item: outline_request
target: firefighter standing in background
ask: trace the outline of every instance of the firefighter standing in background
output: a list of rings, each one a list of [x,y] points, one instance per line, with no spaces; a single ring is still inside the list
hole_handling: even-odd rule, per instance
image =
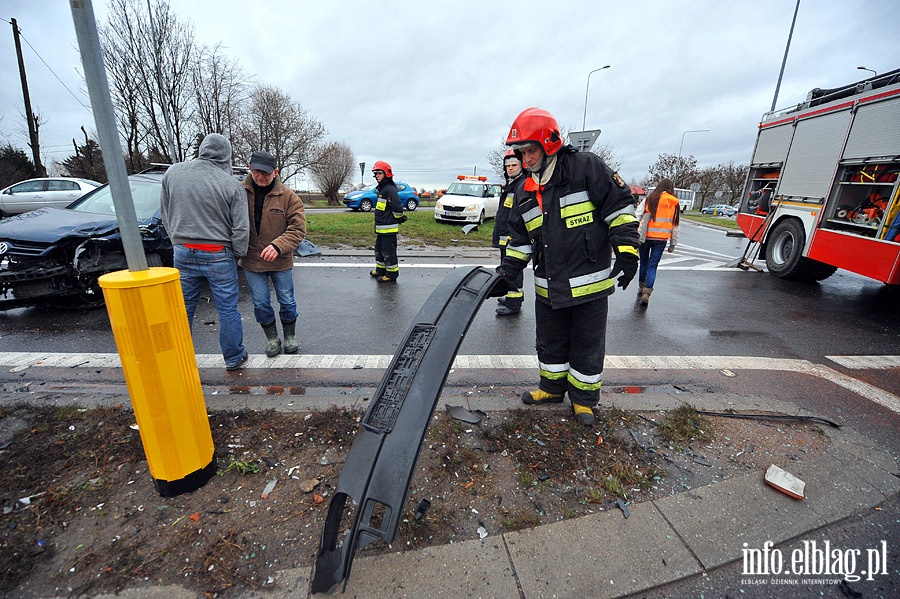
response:
[[[568,392],[576,421],[586,426],[594,424],[593,408],[598,402],[602,380],[609,295],[613,293],[618,274],[618,286],[625,289],[637,272],[639,237],[633,199],[627,184],[595,154],[575,151],[571,146],[564,145],[556,119],[544,109],[528,108],[513,121],[506,143],[521,157],[528,173],[516,186],[514,206],[509,219],[510,238],[505,257],[497,270],[511,284],[530,260],[533,264],[535,284],[536,347],[540,373],[539,389],[523,393],[522,401],[527,404],[561,403]],[[611,267],[611,251],[615,253],[615,263]]]
[[[374,213],[376,238],[375,247],[375,258],[376,268],[369,273],[380,283],[396,283],[399,273],[399,263],[397,255],[397,237],[399,230],[399,225],[407,220],[399,196],[397,188],[392,178],[392,167],[384,161],[376,161],[372,168],[373,175],[377,182],[377,200]]]
[[[500,197],[498,211],[495,218],[492,243],[493,247],[499,248],[501,263],[505,255],[509,237],[508,219],[514,203],[514,189],[516,185],[524,176],[524,171],[520,158],[516,156],[514,150],[508,150],[504,157],[504,167],[506,182]],[[523,300],[523,280],[522,271],[519,271],[517,278],[512,282],[515,288],[508,291],[506,295],[497,299],[501,305],[496,309],[496,314],[500,316],[514,315],[520,313]]]

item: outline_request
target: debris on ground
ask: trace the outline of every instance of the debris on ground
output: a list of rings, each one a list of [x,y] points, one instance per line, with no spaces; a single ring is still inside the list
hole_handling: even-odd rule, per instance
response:
[[[0,450],[0,464],[6,480],[0,490],[0,595],[11,596],[77,596],[119,592],[139,580],[161,585],[173,584],[223,599],[273,585],[278,571],[313,565],[331,496],[359,424],[361,412],[345,409],[291,413],[264,411],[211,412],[210,421],[219,472],[199,490],[174,497],[161,497],[155,490],[131,411],[121,408],[42,407],[24,405],[0,408],[0,423],[22,422]],[[576,424],[567,409],[525,409],[483,414],[477,423],[458,420],[445,411],[433,415],[410,485],[395,545],[373,544],[359,553],[367,555],[478,539],[616,508],[629,515],[629,506],[765,469],[771,464],[792,464],[821,454],[830,442],[818,423],[806,421],[774,422],[702,416],[689,406],[668,412],[632,412],[613,407],[598,409],[593,430]]]

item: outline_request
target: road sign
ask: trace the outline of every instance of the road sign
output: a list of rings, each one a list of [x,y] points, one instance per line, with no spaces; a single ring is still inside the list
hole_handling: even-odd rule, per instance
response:
[[[569,141],[578,151],[585,152],[590,151],[602,131],[598,129],[596,130],[592,130],[576,132],[569,132]]]

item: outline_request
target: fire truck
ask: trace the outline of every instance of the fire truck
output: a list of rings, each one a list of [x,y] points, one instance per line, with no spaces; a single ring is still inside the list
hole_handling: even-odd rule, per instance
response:
[[[761,121],[737,220],[749,243],[739,266],[747,270],[756,258],[764,259],[768,272],[783,279],[809,282],[823,280],[840,268],[892,285],[900,283],[900,112],[900,69],[838,88],[812,90],[805,101],[793,107],[764,114]]]

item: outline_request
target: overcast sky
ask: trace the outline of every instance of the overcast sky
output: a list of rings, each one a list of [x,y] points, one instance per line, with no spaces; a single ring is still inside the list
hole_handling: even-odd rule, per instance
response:
[[[211,46],[219,43],[257,80],[285,90],[327,128],[329,139],[346,142],[366,168],[365,182],[371,182],[370,166],[379,158],[392,164],[396,178],[418,187],[444,187],[458,174],[493,174],[486,155],[503,144],[513,119],[523,109],[534,105],[552,112],[566,130],[603,129],[598,143],[611,145],[622,176],[631,183],[641,180],[662,153],[693,155],[701,168],[729,161],[748,163],[758,121],[771,106],[795,7],[795,0],[692,0],[685,2],[654,0],[460,1],[295,1],[172,0],[178,18],[194,25],[196,42]],[[23,36],[23,51],[33,109],[47,121],[40,135],[45,164],[72,154],[72,138],[82,139],[80,127],[95,130],[83,81],[69,2],[62,0],[4,0],[0,38],[0,138],[30,153],[10,19],[16,18]],[[900,36],[897,31],[898,0],[801,0],[777,105],[783,108],[803,101],[810,89],[835,87],[866,78],[862,65],[881,73],[900,67]],[[99,24],[106,22],[106,1],[92,2]]]

